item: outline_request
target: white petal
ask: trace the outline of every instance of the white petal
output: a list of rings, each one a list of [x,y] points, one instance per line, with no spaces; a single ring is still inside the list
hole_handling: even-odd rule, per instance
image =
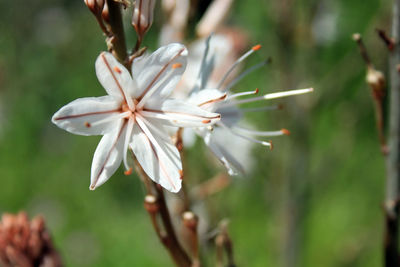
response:
[[[100,120],[104,120],[111,116],[118,114],[121,106],[120,101],[111,96],[105,96],[101,97],[95,97],[81,98],[71,102],[63,107],[53,115],[52,122],[62,129],[75,134],[84,135],[102,135],[110,131],[110,129],[114,128],[118,120],[111,121],[94,126],[88,127],[93,123]]]
[[[175,146],[170,142],[166,142],[153,131],[148,128],[146,130],[137,124],[134,125],[133,132],[133,140],[130,145],[138,161],[148,176],[154,181],[159,184],[167,190],[175,193],[181,189],[182,166],[179,152]],[[145,131],[149,132],[152,134],[145,133]]]
[[[138,86],[138,90],[133,97],[138,98],[142,98],[144,94],[151,90],[152,87],[156,85],[158,81],[162,81],[164,77],[169,76],[168,80],[163,80],[162,84],[154,95],[154,97],[164,97],[169,96],[179,81],[186,67],[187,50],[183,45],[175,43],[160,48],[150,55],[149,56],[145,55],[134,60],[132,66],[132,75]],[[173,65],[181,67],[173,67]]]
[[[187,103],[181,100],[168,99],[163,101],[152,101],[149,103],[147,103],[144,110],[140,112],[143,116],[158,119],[163,125],[183,127],[204,127],[215,123],[221,119],[219,114],[210,112],[198,107],[195,105]]]
[[[130,74],[124,66],[118,62],[112,54],[107,52],[104,52],[100,54],[95,63],[96,73],[99,81],[102,85],[109,95],[123,99],[128,95],[128,91],[134,90],[135,86]]]
[[[214,111],[215,109],[213,110],[213,105],[214,107],[216,102],[217,103],[225,99],[226,95],[226,93],[224,93],[217,89],[202,89],[202,90],[195,92],[190,95],[189,102],[196,105],[200,106],[205,109],[210,110],[208,111]]]
[[[126,128],[126,120],[120,122],[117,128],[113,131],[103,136],[97,147],[93,158],[91,170],[91,182],[90,189],[93,190],[106,182],[114,173],[120,165],[124,154],[128,151],[123,151],[124,149],[125,134]]]
[[[238,123],[243,116],[243,112],[236,106],[226,106],[221,108],[217,107],[215,111],[221,115],[221,122],[225,124],[226,126],[231,127]]]
[[[205,142],[210,149],[226,168],[230,176],[231,175],[244,174],[244,169],[243,167],[235,157],[224,148],[223,145],[219,144],[213,137],[212,133],[208,132],[210,136],[205,136],[204,132],[199,132],[198,131],[199,135],[203,136]]]

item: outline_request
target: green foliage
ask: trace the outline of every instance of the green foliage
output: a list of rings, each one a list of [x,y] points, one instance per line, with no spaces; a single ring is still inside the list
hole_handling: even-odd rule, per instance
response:
[[[382,261],[382,208],[385,174],[376,134],[372,100],[363,76],[365,68],[350,35],[354,32],[362,32],[377,68],[385,70],[386,49],[375,36],[374,27],[389,29],[390,6],[388,2],[371,0],[343,1],[301,1],[285,7],[280,1],[252,1],[236,1],[228,23],[245,29],[252,44],[263,44],[261,52],[246,61],[249,66],[269,56],[273,58],[273,64],[243,80],[236,88],[250,90],[258,87],[262,93],[313,86],[314,94],[273,102],[285,104],[285,110],[250,115],[248,119],[260,129],[268,130],[289,128],[292,136],[274,139],[275,149],[271,152],[258,147],[254,149],[256,167],[249,177],[233,179],[233,185],[210,199],[214,223],[228,217],[238,266],[280,266],[285,258],[283,251],[288,225],[296,218],[296,228],[300,235],[298,266],[378,266]],[[15,212],[26,209],[31,216],[40,213],[44,215],[67,266],[172,266],[169,256],[158,241],[142,204],[144,191],[137,176],[124,176],[121,169],[105,185],[93,192],[88,190],[91,159],[99,138],[75,136],[58,129],[50,121],[51,115],[66,103],[79,97],[104,95],[104,91],[98,83],[94,71],[94,61],[100,51],[106,49],[100,30],[82,1],[38,1],[3,1],[0,6],[0,212]],[[198,182],[216,174],[221,168],[211,163],[209,154],[199,141],[193,150],[187,151],[186,172]],[[156,29],[160,28],[161,21],[157,21],[146,41],[153,48],[157,42]],[[278,13],[287,8],[284,18]],[[130,34],[128,38],[133,46],[134,37]]]

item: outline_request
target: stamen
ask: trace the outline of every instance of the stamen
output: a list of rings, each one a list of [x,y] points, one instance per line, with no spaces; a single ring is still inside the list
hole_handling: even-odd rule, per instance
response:
[[[121,69],[116,66],[115,65],[114,69],[117,73],[121,74],[122,73]]]
[[[225,107],[230,106],[253,102],[261,100],[268,100],[273,99],[290,96],[303,94],[313,92],[313,88],[308,88],[304,89],[292,90],[280,92],[263,95],[263,96],[240,100],[236,101],[232,101],[221,103],[221,107]]]
[[[259,44],[252,47],[253,52],[254,51],[257,51],[258,50],[262,47],[261,44]]]
[[[228,91],[235,85],[245,77],[249,74],[270,63],[271,62],[271,58],[268,58],[268,59],[255,65],[254,65],[245,71],[243,72],[231,82],[227,85],[223,91]]]
[[[124,152],[123,157],[124,166],[126,170],[124,173],[126,174],[124,175],[130,175],[132,172],[132,167],[129,166],[127,158],[128,146],[132,139],[132,134],[134,123],[134,121],[132,117],[130,117],[128,122],[127,127],[125,138],[125,140],[123,154]]]
[[[132,174],[133,170],[132,166],[131,168],[130,166],[129,170],[124,171],[124,175],[126,175],[127,176]]]
[[[268,147],[272,150],[272,144],[269,140],[269,142],[265,141],[261,141],[247,136],[239,133],[230,128],[226,126],[222,123],[218,123],[219,126],[221,126],[226,129],[230,131],[232,134],[247,140],[251,142],[257,143]]]
[[[219,89],[225,81],[230,74],[239,64],[240,63],[249,56],[256,51],[262,47],[258,45],[254,47],[257,49],[251,49],[239,58],[228,70],[224,75],[220,81],[217,86],[217,89]]]
[[[210,117],[195,115],[185,113],[168,111],[154,110],[147,109],[145,110],[141,110],[140,113],[143,116],[150,117],[158,119],[174,120],[178,119],[181,121],[187,121],[191,122],[194,121],[186,117],[190,117],[205,120],[220,119],[221,115],[219,114],[215,116]],[[171,116],[176,116],[179,118],[174,118]]]
[[[274,93],[264,95],[264,99],[269,100],[267,99],[272,99],[284,97],[290,96],[303,94],[313,92],[314,89],[312,88],[307,88],[305,89],[300,89],[287,91]]]
[[[84,123],[86,127],[90,128],[91,127],[92,127],[108,122],[124,118],[128,117],[133,113],[130,111],[126,111],[128,112],[119,113],[115,115],[111,115],[101,120],[96,121],[91,123],[87,122]]]
[[[289,136],[290,135],[290,131],[284,128],[280,130],[284,133],[282,134]]]
[[[172,66],[173,69],[181,68],[182,66],[182,64],[180,63],[174,63]]]
[[[219,102],[223,100],[227,97],[227,94],[222,95],[221,97],[209,100],[202,103],[198,105],[200,107],[204,105],[214,103]]]
[[[227,101],[228,100],[239,97],[244,96],[250,95],[254,95],[258,93],[259,91],[259,90],[257,87],[254,91],[250,91],[244,92],[233,94],[227,97]]]
[[[248,134],[256,136],[262,136],[269,137],[276,136],[289,135],[290,133],[287,129],[283,129],[276,131],[257,131],[240,127],[236,126],[231,130],[239,131],[245,134]]]

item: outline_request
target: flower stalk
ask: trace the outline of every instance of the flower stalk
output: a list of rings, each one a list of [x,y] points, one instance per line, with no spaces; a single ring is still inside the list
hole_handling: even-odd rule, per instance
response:
[[[107,0],[106,2],[108,9],[108,23],[112,36],[107,38],[107,42],[112,53],[119,61],[125,65],[127,65],[127,51],[123,26],[122,20],[121,9],[121,4],[113,0]]]

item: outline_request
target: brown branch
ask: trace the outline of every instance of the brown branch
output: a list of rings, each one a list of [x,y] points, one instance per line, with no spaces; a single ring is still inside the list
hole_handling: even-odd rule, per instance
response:
[[[389,37],[384,30],[380,29],[376,29],[377,32],[380,39],[384,42],[387,47],[389,51],[393,51],[394,47],[395,47],[395,43],[393,39],[394,38]]]
[[[389,114],[390,122],[388,139],[389,149],[386,163],[387,165],[386,191],[385,204],[385,240],[384,244],[385,262],[385,267],[400,266],[398,247],[398,237],[399,231],[398,227],[399,221],[399,207],[398,202],[400,194],[400,76],[396,66],[400,63],[400,47],[396,45],[390,55],[389,60],[390,79],[391,83],[390,90],[390,107]],[[396,43],[400,40],[400,0],[395,0],[393,7],[392,35]]]
[[[123,26],[122,19],[121,8],[121,4],[116,2],[113,0],[107,0],[108,13],[107,22],[110,28],[112,36],[111,38],[107,38],[107,42],[111,47],[111,51],[116,58],[122,63],[126,65],[128,61],[127,58],[127,51]]]
[[[191,260],[187,254],[180,245],[178,240],[176,236],[175,230],[173,226],[168,208],[166,202],[163,190],[159,185],[153,183],[158,195],[159,211],[160,216],[166,231],[168,238],[166,246],[169,250],[171,255],[177,266],[188,267],[192,266]]]
[[[360,34],[356,33],[357,34],[353,34],[353,39],[357,42],[361,55],[365,62],[367,67],[367,71],[366,80],[371,89],[371,93],[373,98],[376,122],[377,132],[378,130],[378,136],[383,156],[386,156],[388,154],[388,150],[386,142],[386,138],[384,132],[385,125],[384,124],[383,104],[386,91],[386,82],[383,73],[375,69],[370,59],[365,46],[363,42]]]
[[[354,41],[358,44],[359,50],[362,57],[367,65],[368,66],[372,65],[368,54],[365,46],[362,40],[361,34],[357,33],[354,33],[352,37]]]

